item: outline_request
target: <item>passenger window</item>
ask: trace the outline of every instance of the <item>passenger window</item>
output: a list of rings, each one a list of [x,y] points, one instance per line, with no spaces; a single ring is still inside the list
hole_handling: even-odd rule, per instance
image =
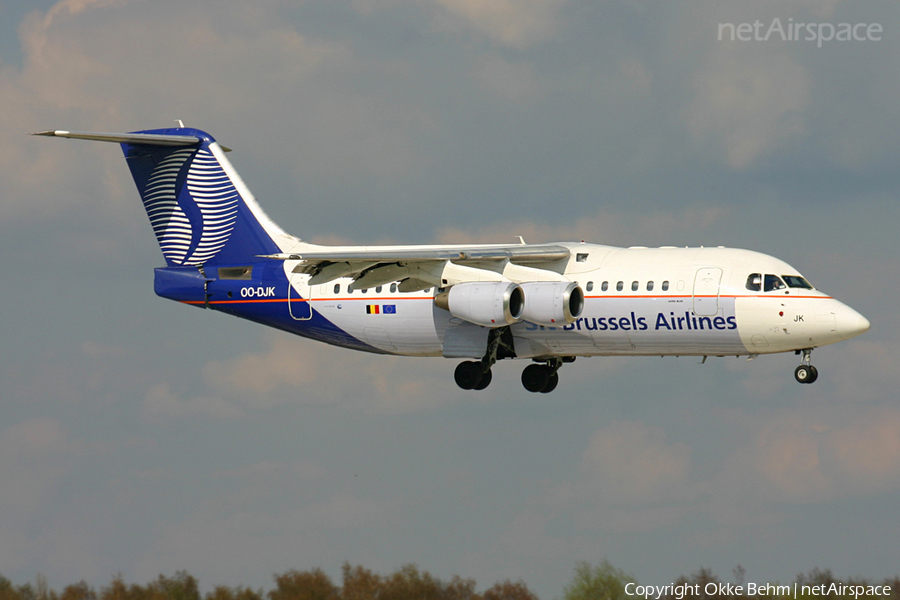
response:
[[[623,281],[619,281],[616,285],[616,289],[621,292],[624,288],[624,284]]]
[[[368,288],[365,288],[361,290],[362,295],[363,294],[366,294],[368,290]]]
[[[814,289],[808,282],[806,279],[798,275],[783,275],[782,278],[787,283],[788,287],[794,288],[809,289]]]
[[[347,292],[348,294],[352,294],[354,290],[352,284],[348,284],[347,288]]]
[[[767,292],[782,289],[786,287],[785,285],[777,275],[766,274],[764,281],[764,291]]]
[[[424,293],[428,294],[429,292],[430,294],[431,289],[430,287],[424,290]]]
[[[637,281],[633,281],[632,286],[632,291],[638,291],[639,287],[639,282]]]
[[[339,294],[340,290],[340,284],[335,284],[334,287],[334,294]]]
[[[662,284],[662,291],[668,291],[669,287],[669,282],[668,280],[664,280]]]
[[[392,293],[396,293],[397,291],[397,285],[396,283],[392,283],[390,287],[390,292]]]
[[[762,277],[760,273],[754,273],[748,276],[746,284],[746,289],[753,291],[760,291],[761,289]]]
[[[380,285],[376,287],[375,292],[377,293],[381,293],[383,288]]]
[[[589,281],[586,286],[586,292],[587,290],[589,292],[593,290],[594,283],[592,282],[594,281]]]
[[[605,292],[608,291],[609,286],[608,285],[608,281],[604,281],[601,285],[601,291]]]
[[[646,287],[647,291],[653,291],[654,287],[654,282],[649,280]]]

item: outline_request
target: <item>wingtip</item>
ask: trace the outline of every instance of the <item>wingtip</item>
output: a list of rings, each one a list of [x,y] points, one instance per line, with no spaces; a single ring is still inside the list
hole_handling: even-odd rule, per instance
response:
[[[48,130],[46,131],[36,132],[32,134],[37,136],[58,137],[69,137],[72,132],[65,130]]]

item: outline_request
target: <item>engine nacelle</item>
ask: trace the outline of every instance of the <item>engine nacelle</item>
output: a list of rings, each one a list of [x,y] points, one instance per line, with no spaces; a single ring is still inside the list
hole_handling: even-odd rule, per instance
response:
[[[517,322],[521,317],[525,301],[525,297],[521,286],[511,282],[467,282],[454,285],[435,297],[435,303],[438,307],[448,311],[454,316],[469,322],[492,328],[508,325]]]
[[[584,293],[578,284],[574,282],[528,282],[520,285],[525,295],[525,306],[521,318],[536,324],[547,326],[556,326],[573,323],[581,316],[584,306]]]

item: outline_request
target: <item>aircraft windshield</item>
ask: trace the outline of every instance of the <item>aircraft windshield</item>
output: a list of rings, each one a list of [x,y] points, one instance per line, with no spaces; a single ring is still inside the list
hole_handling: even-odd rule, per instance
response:
[[[804,278],[798,275],[783,275],[782,278],[787,284],[790,288],[815,289]]]
[[[746,284],[746,288],[751,291],[760,291],[762,286],[762,275],[759,273],[754,273],[748,276]]]
[[[778,276],[770,274],[766,274],[764,281],[764,291],[767,292],[782,289],[786,287],[785,285]]]

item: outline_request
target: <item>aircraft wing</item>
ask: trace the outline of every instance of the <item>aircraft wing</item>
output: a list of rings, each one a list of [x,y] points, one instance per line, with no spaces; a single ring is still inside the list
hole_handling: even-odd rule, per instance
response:
[[[537,245],[519,244],[515,245],[464,246],[370,247],[333,248],[314,246],[307,251],[274,254],[264,256],[271,259],[298,262],[293,268],[294,273],[311,274],[310,285],[325,283],[343,277],[352,277],[356,288],[366,288],[400,280],[400,291],[413,291],[460,281],[499,280],[511,264],[513,269],[544,272],[555,263],[567,260],[571,254],[570,248],[560,245]],[[561,269],[553,269],[535,278],[559,280]]]
[[[510,261],[518,264],[543,263],[569,258],[570,250],[564,246],[554,245],[511,245],[509,246],[471,246],[433,248],[429,247],[393,249],[389,247],[366,249],[316,251],[267,255],[266,258],[285,260],[299,260],[307,264],[319,264],[325,262],[358,261],[369,262],[406,262],[451,260],[455,262]]]

